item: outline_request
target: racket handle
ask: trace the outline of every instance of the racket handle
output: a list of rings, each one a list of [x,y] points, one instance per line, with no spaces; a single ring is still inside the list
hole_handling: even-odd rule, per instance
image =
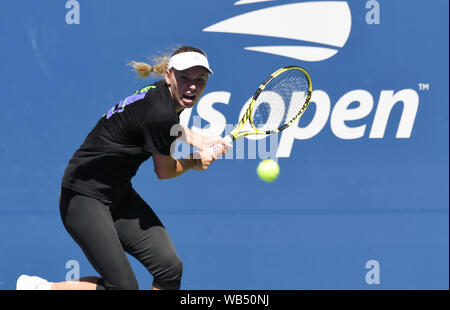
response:
[[[232,145],[234,139],[232,135],[228,135],[224,137],[225,142],[231,145]]]
[[[232,135],[227,135],[222,139],[227,143],[225,144],[229,144],[232,148],[233,141],[234,139]],[[213,147],[216,148],[219,146],[217,145],[215,146]],[[227,152],[229,148],[226,148],[226,150]]]

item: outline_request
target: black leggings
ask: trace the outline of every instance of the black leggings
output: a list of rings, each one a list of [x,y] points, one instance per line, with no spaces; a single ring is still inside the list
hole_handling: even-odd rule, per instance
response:
[[[63,224],[69,233],[82,250],[96,271],[100,274],[101,278],[97,285],[97,289],[138,289],[138,284],[125,252],[129,253],[142,263],[153,276],[153,286],[160,289],[179,289],[182,275],[182,263],[163,225],[156,215],[143,199],[132,189],[125,195],[121,203],[107,205],[96,199],[82,195],[66,188],[61,188],[60,209]]]

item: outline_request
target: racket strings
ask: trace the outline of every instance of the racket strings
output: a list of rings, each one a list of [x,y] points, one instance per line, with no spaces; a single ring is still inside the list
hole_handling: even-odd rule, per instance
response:
[[[265,131],[274,130],[284,125],[296,117],[301,110],[305,102],[309,87],[309,82],[307,77],[301,70],[295,69],[290,69],[280,74],[269,82],[257,98],[253,108],[252,117],[252,121],[254,125],[258,130]]]

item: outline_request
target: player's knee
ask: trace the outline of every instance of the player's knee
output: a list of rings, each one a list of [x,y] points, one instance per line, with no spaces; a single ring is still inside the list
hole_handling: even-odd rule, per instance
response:
[[[177,254],[173,253],[171,256],[165,255],[162,261],[159,269],[154,275],[154,286],[160,289],[178,289],[180,288],[183,269],[183,264],[181,260]]]
[[[170,273],[174,279],[179,279],[181,280],[183,269],[183,263],[179,257],[177,255],[171,262]]]
[[[163,265],[163,269],[161,273],[159,278],[166,280],[173,281],[181,280],[183,268],[183,264],[181,260],[177,254],[174,254],[169,257],[166,257]]]

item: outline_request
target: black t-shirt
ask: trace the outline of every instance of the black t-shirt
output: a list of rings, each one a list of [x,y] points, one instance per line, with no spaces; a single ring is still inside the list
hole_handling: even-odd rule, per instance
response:
[[[78,192],[107,202],[111,202],[120,197],[131,188],[131,179],[136,173],[140,165],[154,153],[166,155],[170,155],[170,148],[177,136],[171,136],[171,127],[179,123],[179,115],[176,111],[175,104],[170,95],[169,89],[164,80],[161,80],[136,92],[121,101],[105,113],[70,160],[63,177],[62,186]]]

